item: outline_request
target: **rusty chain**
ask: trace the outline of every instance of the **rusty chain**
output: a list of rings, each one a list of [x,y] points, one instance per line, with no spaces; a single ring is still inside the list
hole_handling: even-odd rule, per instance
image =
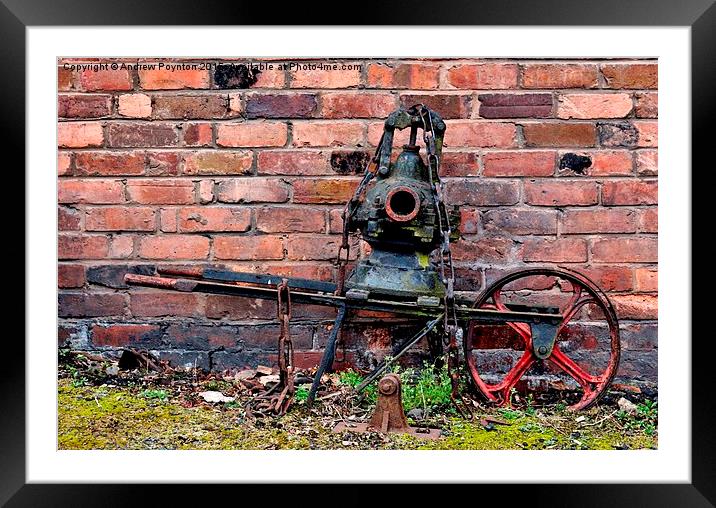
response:
[[[278,355],[279,381],[247,402],[247,411],[256,416],[264,416],[268,414],[280,416],[286,413],[291,404],[295,393],[294,380],[294,352],[290,333],[291,299],[290,288],[285,277],[277,286],[277,315],[280,325],[278,344]]]
[[[462,330],[458,325],[454,297],[454,291],[455,275],[450,246],[451,227],[449,217],[444,200],[444,187],[439,175],[440,159],[436,152],[436,148],[434,128],[429,108],[422,104],[415,105],[423,123],[423,137],[425,144],[428,163],[428,171],[438,222],[441,238],[439,261],[440,274],[446,289],[446,293],[443,302],[445,308],[443,328],[443,339],[448,348],[448,372],[451,382],[451,399],[456,410],[465,418],[472,418],[473,414],[471,406],[465,402],[460,393],[459,385],[460,375],[460,365],[458,341],[462,339]]]
[[[374,176],[377,169],[377,164],[380,158],[381,153],[384,141],[384,133],[380,140],[373,156],[366,165],[363,176],[352,197],[346,204],[342,213],[343,224],[342,237],[342,243],[338,251],[338,259],[337,257],[338,271],[337,288],[334,294],[342,295],[345,285],[345,275],[346,266],[350,256],[350,247],[349,238],[351,222],[361,202],[362,196],[368,184]],[[343,252],[346,255],[342,256]]]

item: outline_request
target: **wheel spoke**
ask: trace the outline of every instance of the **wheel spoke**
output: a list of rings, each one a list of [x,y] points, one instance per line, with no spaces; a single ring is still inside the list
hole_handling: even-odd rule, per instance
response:
[[[566,356],[556,344],[549,359],[551,361],[572,377],[582,386],[585,391],[592,391],[592,385],[597,385],[603,381],[601,377],[592,375],[588,373],[583,369],[573,360]]]
[[[506,324],[516,331],[521,336],[525,343],[526,349],[531,348],[532,341],[531,340],[531,329],[528,323],[508,322]],[[493,293],[493,299],[496,309],[502,311],[510,311],[502,301],[501,291],[498,290]]]

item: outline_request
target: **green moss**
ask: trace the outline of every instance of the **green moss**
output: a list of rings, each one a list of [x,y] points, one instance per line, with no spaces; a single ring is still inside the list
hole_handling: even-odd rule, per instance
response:
[[[332,433],[335,413],[319,404],[310,410],[301,402],[297,402],[289,412],[281,418],[253,420],[246,417],[241,405],[183,407],[178,397],[166,390],[166,397],[146,397],[147,389],[98,386],[79,386],[70,379],[63,379],[59,381],[58,400],[58,440],[60,449],[483,449],[488,450],[511,449],[575,449],[656,448],[657,436],[648,436],[642,431],[619,428],[608,410],[586,412],[587,419],[579,424],[573,414],[568,414],[488,409],[471,422],[455,417],[435,416],[423,424],[443,429],[444,437],[433,442],[406,435],[359,434],[350,432]],[[505,421],[506,425],[497,424],[494,431],[485,431],[478,419],[491,415]],[[321,414],[331,415],[324,419]]]

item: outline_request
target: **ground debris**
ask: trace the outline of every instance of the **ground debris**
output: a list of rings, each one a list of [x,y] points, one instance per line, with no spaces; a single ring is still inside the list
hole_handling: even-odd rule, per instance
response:
[[[576,415],[552,405],[534,408],[523,405],[510,408],[498,408],[484,404],[477,405],[479,416],[476,420],[465,420],[452,410],[448,400],[442,405],[423,396],[407,375],[403,376],[405,410],[422,427],[441,428],[443,437],[431,442],[404,435],[383,435],[377,432],[343,435],[331,430],[341,421],[348,427],[364,423],[374,410],[375,389],[369,386],[366,397],[359,398],[352,389],[361,378],[361,373],[334,373],[323,377],[315,404],[308,406],[305,399],[314,370],[298,370],[295,375],[297,389],[294,403],[285,415],[255,418],[248,403],[273,385],[264,386],[260,379],[275,375],[274,371],[262,374],[255,368],[228,374],[208,373],[195,369],[158,372],[143,368],[115,371],[109,368],[118,364],[117,359],[93,353],[89,356],[65,352],[60,368],[58,411],[58,439],[60,449],[366,449],[648,449],[657,447],[656,421],[650,435],[630,420],[620,419],[617,400],[624,392],[612,392],[608,402]],[[495,432],[486,432],[484,423],[495,428]]]
[[[624,411],[629,414],[633,415],[637,413],[638,411],[637,405],[627,399],[623,397],[617,401],[618,408]]]
[[[220,392],[216,391],[204,391],[197,394],[201,397],[207,402],[214,403],[218,403],[233,402],[235,399],[235,397],[226,396]]]

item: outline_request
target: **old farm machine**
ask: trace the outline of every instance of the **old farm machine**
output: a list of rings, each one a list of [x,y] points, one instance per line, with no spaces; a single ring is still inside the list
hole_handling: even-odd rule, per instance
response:
[[[309,403],[313,401],[324,373],[332,367],[341,327],[352,312],[362,310],[381,311],[422,320],[427,324],[417,333],[396,344],[392,352],[356,387],[361,390],[388,370],[397,359],[424,338],[437,359],[447,347],[447,365],[452,384],[453,401],[464,413],[468,394],[459,392],[461,370],[460,349],[471,387],[493,404],[509,404],[515,387],[530,370],[532,378],[546,380],[566,386],[573,395],[569,407],[574,411],[592,406],[605,393],[617,370],[620,352],[619,327],[614,307],[596,284],[582,274],[563,268],[527,268],[502,276],[474,298],[474,293],[457,292],[450,244],[458,239],[459,209],[447,205],[440,176],[440,166],[446,124],[438,114],[421,104],[391,113],[386,120],[383,135],[352,198],[347,202],[343,214],[343,240],[337,254],[338,274],[336,283],[271,275],[239,272],[218,266],[181,267],[158,267],[156,275],[126,275],[127,284],[187,292],[198,292],[277,300],[280,326],[278,360],[280,380],[265,399],[274,413],[284,413],[293,395],[294,374],[289,326],[291,304],[316,304],[336,307],[337,314],[310,390]],[[370,255],[360,260],[346,278],[351,234],[357,234],[370,245]],[[408,143],[394,161],[392,156],[395,130],[410,129]],[[421,129],[425,155],[417,143]],[[498,344],[498,350],[484,350],[490,342]]]

